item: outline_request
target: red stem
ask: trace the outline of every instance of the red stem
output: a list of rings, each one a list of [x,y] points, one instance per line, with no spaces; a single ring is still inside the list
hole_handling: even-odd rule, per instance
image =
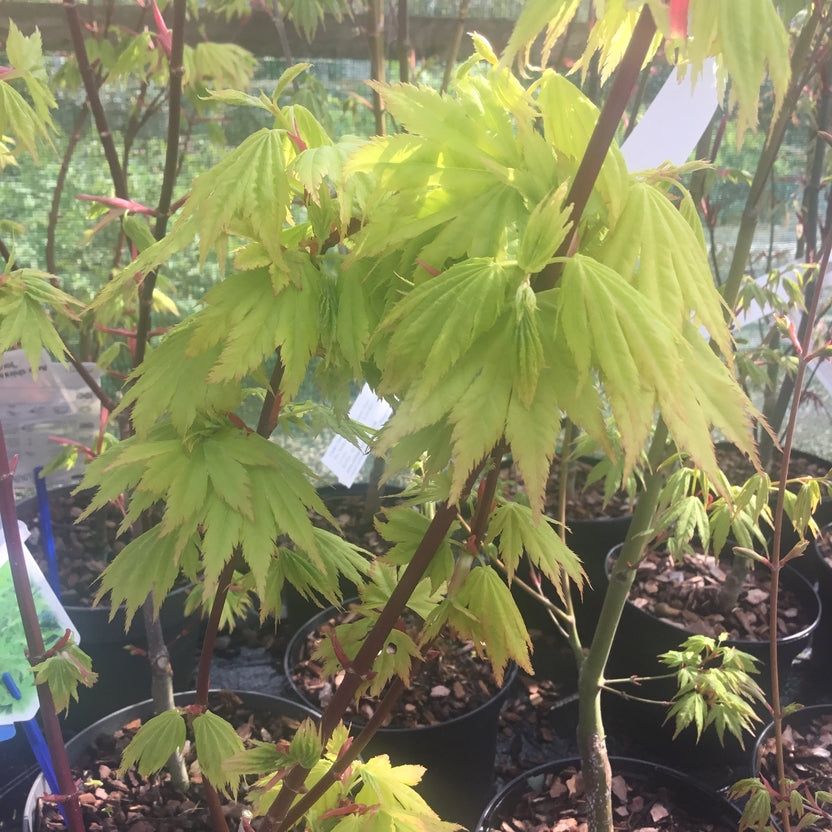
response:
[[[644,4],[627,49],[616,73],[609,93],[600,114],[568,194],[566,202],[571,205],[570,212],[571,230],[555,254],[559,259],[568,256],[578,231],[578,225],[622,118],[656,31],[656,27],[649,6]],[[538,292],[553,288],[559,279],[563,267],[562,263],[553,263],[546,266],[539,274],[535,287]]]

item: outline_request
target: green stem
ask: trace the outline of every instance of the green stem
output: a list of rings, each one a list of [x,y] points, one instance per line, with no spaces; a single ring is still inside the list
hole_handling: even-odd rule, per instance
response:
[[[657,467],[665,455],[668,428],[659,420],[648,456],[651,474],[647,477],[644,490],[637,504],[627,536],[613,570],[600,613],[593,641],[580,668],[578,684],[579,703],[578,744],[586,790],[589,828],[596,832],[612,829],[611,778],[601,711],[601,691],[605,681],[603,676],[620,620],[635,576],[636,566],[643,556],[648,537],[646,533],[652,526],[665,476]]]

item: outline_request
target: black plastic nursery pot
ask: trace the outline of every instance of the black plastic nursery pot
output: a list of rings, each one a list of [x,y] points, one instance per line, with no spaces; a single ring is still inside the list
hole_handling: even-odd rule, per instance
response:
[[[812,705],[790,714],[783,718],[786,776],[803,784],[801,791],[807,786],[812,793],[822,788],[829,792],[831,779],[828,771],[832,770],[827,754],[832,753],[832,702],[824,705]],[[774,734],[774,723],[770,722],[760,733],[751,754],[750,776],[757,777],[761,772],[772,784],[777,782],[776,765],[766,765],[767,749]],[[794,736],[790,739],[784,735],[788,729],[803,733],[814,730],[814,735],[810,741],[805,741],[799,736]],[[823,771],[814,770],[813,758],[823,767]]]
[[[98,673],[98,681],[90,688],[80,686],[78,701],[72,703],[63,723],[71,729],[77,730],[118,709],[136,702],[138,698],[150,691],[151,675],[145,652],[146,640],[141,613],[134,616],[129,629],[125,632],[126,615],[124,606],[118,608],[110,621],[112,607],[103,604],[98,606],[65,605],[66,611],[79,633],[81,648],[91,657],[93,670]],[[181,587],[168,594],[161,608],[160,617],[164,638],[170,652],[174,690],[187,690],[192,686],[202,625],[197,614],[185,615],[185,606],[190,587]],[[18,503],[18,518],[30,527],[38,512],[37,499],[31,498]],[[69,488],[54,493],[69,492]]]
[[[832,563],[826,558],[815,539],[807,549],[804,558],[799,558],[798,562],[805,559],[814,577],[815,584],[821,603],[821,618],[813,640],[812,659],[814,665],[821,673],[828,674],[832,656]],[[825,501],[821,507],[826,518],[832,516],[832,501]],[[832,534],[832,523],[824,526],[819,533],[822,539],[826,533]]]
[[[623,611],[611,653],[607,678],[627,678],[633,675],[648,676],[666,673],[667,669],[657,658],[660,654],[677,649],[693,632],[662,619],[628,601]],[[746,753],[738,741],[726,732],[724,746],[719,743],[716,732],[709,728],[697,743],[694,730],[689,728],[673,740],[673,724],[661,725],[666,711],[661,707],[622,700],[613,694],[604,698],[614,717],[620,717],[644,728],[639,734],[648,747],[654,747],[676,759],[703,758],[717,754],[739,763],[744,759]],[[811,623],[791,635],[778,637],[778,654],[781,683],[788,677],[788,669],[796,657],[809,646],[820,621],[821,608],[817,593],[806,579],[791,567],[785,567],[781,574],[781,586],[793,592]],[[729,640],[728,644],[757,658],[759,673],[754,677],[765,692],[770,690],[769,641]],[[669,699],[676,690],[672,679],[628,690],[635,695],[655,699]],[[608,575],[621,546],[612,549],[606,558]],[[762,719],[767,712],[757,703],[756,707]]]
[[[154,715],[153,701],[148,699],[113,712],[87,727],[65,744],[70,765],[76,765],[100,735],[111,734],[136,719],[146,720]],[[318,714],[310,708],[290,700],[254,691],[233,691],[245,707],[255,710],[269,711],[300,721],[310,717],[317,719]],[[48,792],[43,776],[38,776],[29,790],[23,813],[23,825],[22,832],[35,832],[38,828],[38,816],[40,804],[40,797]],[[175,694],[175,705],[182,707],[193,702],[197,692],[191,690]],[[222,691],[211,691],[213,695]]]
[[[737,829],[740,813],[736,807],[714,790],[683,773],[658,764],[622,757],[614,757],[610,759],[613,776],[622,776],[627,781],[638,780],[662,789],[662,794],[667,794],[670,802],[695,818],[702,825],[694,828],[718,830],[722,832],[730,832]],[[547,818],[540,803],[542,817],[535,817],[535,824],[527,827],[522,824],[523,818],[514,819],[522,800],[531,793],[539,793],[544,802],[548,796],[548,789],[544,784],[548,775],[572,768],[580,769],[580,761],[574,758],[547,762],[519,776],[505,786],[486,808],[476,828],[476,832],[503,832],[507,829],[517,830],[537,828],[545,819],[548,824],[545,828],[557,828],[557,817]]]
[[[498,716],[518,671],[513,664],[506,672],[504,683],[499,692],[478,708],[439,724],[412,728],[385,727],[380,729],[362,753],[365,759],[378,755],[387,754],[394,765],[413,764],[425,766],[426,770],[417,790],[443,820],[458,822],[471,829],[492,793],[498,722]],[[302,692],[294,677],[308,635],[339,612],[334,607],[321,612],[295,633],[287,648],[284,660],[285,673],[296,695],[308,706],[320,712],[320,705]],[[352,720],[351,731],[357,734],[363,726],[358,720]]]

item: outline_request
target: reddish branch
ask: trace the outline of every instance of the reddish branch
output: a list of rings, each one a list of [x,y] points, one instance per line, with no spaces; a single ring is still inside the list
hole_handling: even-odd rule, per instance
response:
[[[577,237],[578,225],[622,118],[655,34],[656,26],[649,6],[644,4],[625,54],[615,74],[612,86],[600,114],[568,194],[566,202],[570,205],[571,230],[555,254],[556,258],[564,258],[570,253]],[[559,262],[547,265],[538,275],[535,288],[538,292],[553,288],[559,279],[564,265]]]
[[[4,434],[0,423],[0,517],[5,534],[9,562],[14,588],[26,638],[29,657],[43,657],[46,653],[26,566],[16,515],[13,485],[13,473],[9,464]],[[83,832],[84,828],[79,801],[64,745],[52,695],[48,684],[39,684],[37,688],[42,722],[59,789],[64,797],[63,804],[69,829],[73,832]]]

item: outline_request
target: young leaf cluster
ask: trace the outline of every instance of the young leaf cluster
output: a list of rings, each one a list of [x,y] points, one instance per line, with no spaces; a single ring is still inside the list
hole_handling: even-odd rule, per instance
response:
[[[678,690],[672,700],[666,719],[675,721],[675,736],[690,725],[695,726],[698,741],[705,729],[713,724],[721,743],[727,730],[744,745],[744,732],[751,732],[755,723],[759,720],[751,703],[765,701],[765,694],[750,674],[756,672],[754,658],[748,654],[723,644],[726,637],[723,633],[717,640],[699,635],[692,636],[683,643],[680,650],[668,652],[659,657],[666,666],[676,672]]]

